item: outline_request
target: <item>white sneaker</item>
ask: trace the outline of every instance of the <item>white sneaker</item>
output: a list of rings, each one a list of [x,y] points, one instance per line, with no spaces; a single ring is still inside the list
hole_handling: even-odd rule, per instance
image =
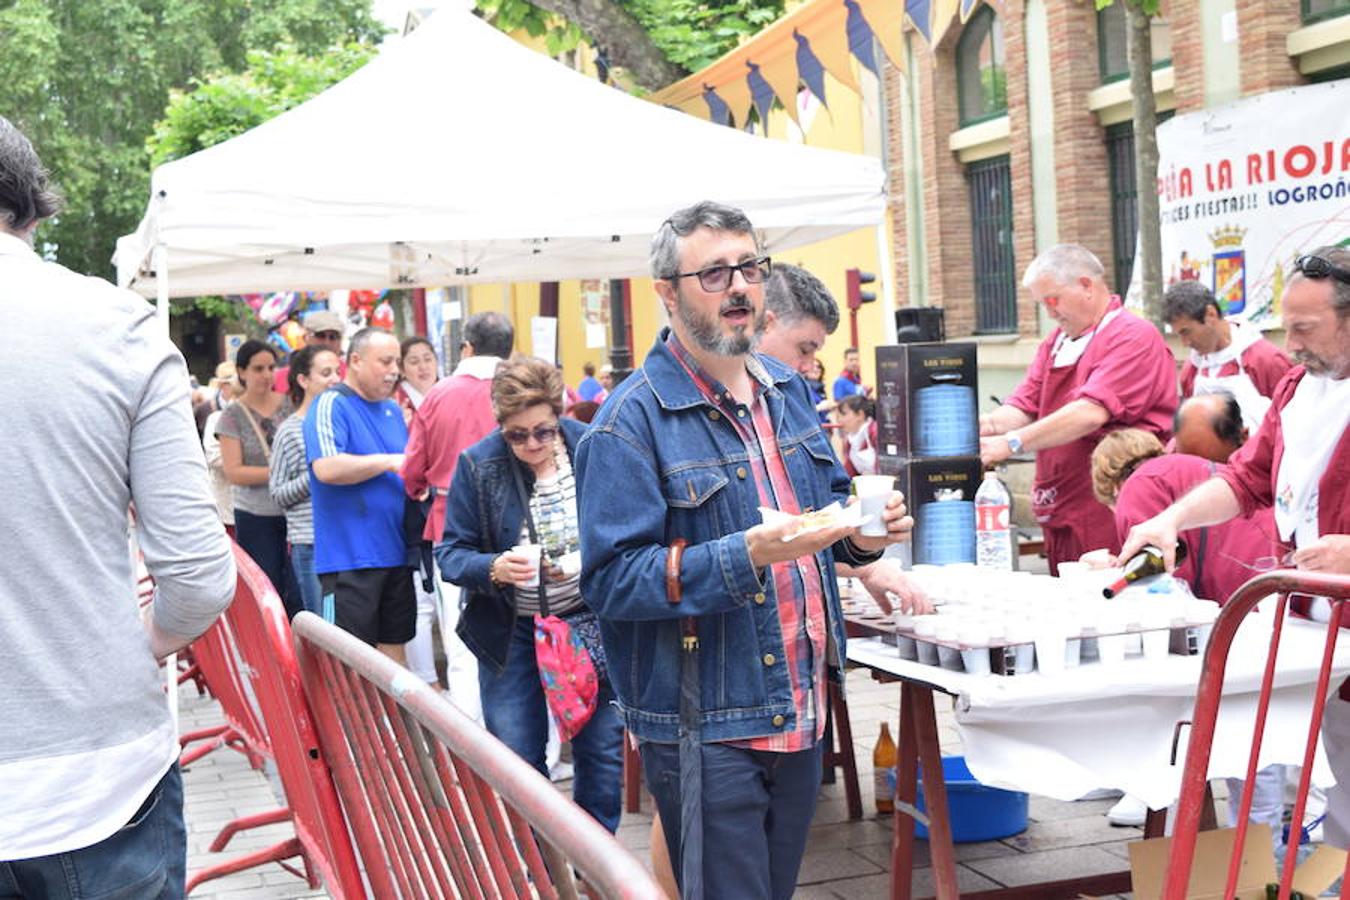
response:
[[[1120,798],[1124,796],[1122,791],[1118,789],[1097,788],[1092,790],[1078,798],[1077,801],[1097,801]]]
[[[1104,814],[1112,826],[1143,826],[1149,809],[1144,802],[1126,794]]]
[[[572,764],[560,761],[549,770],[549,776],[551,781],[556,782],[566,781],[572,779],[574,775],[574,768]]]

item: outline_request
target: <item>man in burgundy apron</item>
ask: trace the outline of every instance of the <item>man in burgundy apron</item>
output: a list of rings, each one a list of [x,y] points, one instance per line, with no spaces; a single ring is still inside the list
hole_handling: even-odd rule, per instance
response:
[[[1350,574],[1350,249],[1327,245],[1297,259],[1281,300],[1287,345],[1296,364],[1274,389],[1271,405],[1256,434],[1230,458],[1229,466],[1151,519],[1134,526],[1124,544],[1122,556],[1149,544],[1162,548],[1171,570],[1178,532],[1203,524],[1215,525],[1261,508],[1272,508],[1281,549],[1294,548],[1286,561],[1299,569]],[[1348,679],[1326,702],[1322,728],[1323,743],[1336,785],[1329,791],[1324,827],[1327,843],[1340,848],[1350,847],[1350,683]],[[1325,598],[1294,597],[1290,611],[1325,623],[1331,611]],[[1341,627],[1350,627],[1350,610],[1342,609]]]
[[[1050,248],[1030,263],[1022,283],[1058,326],[1041,344],[1024,380],[1003,405],[981,418],[981,457],[988,467],[1020,452],[1036,451],[1036,474],[1033,490],[1033,510],[1043,530],[1050,571],[1057,574],[1059,564],[1101,547],[1119,549],[1113,515],[1093,496],[1090,463],[1092,450],[1104,434],[1125,427],[1143,428],[1167,442],[1177,402],[1175,360],[1157,328],[1122,308],[1105,284],[1103,267],[1095,255],[1079,245],[1065,244]]]
[[[1212,291],[1202,283],[1188,280],[1170,286],[1164,296],[1163,319],[1191,353],[1180,374],[1181,397],[1186,398],[1225,391],[1235,398],[1241,410],[1245,426],[1254,433],[1268,408],[1276,385],[1292,365],[1288,357],[1254,326],[1225,318]]]

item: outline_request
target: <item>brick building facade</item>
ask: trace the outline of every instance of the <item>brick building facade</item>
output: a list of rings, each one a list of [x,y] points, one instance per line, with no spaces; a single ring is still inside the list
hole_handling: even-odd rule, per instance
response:
[[[985,363],[1020,371],[1043,328],[1036,309],[1020,288],[1020,275],[1038,250],[1065,240],[1084,244],[1100,255],[1113,285],[1124,285],[1134,260],[1133,147],[1128,79],[1124,79],[1124,17],[1121,9],[1098,12],[1091,0],[1005,0],[982,8],[965,26],[954,22],[934,48],[911,32],[907,72],[887,68],[888,157],[898,303],[944,307],[949,337],[977,336],[990,345],[980,353]],[[1161,21],[1155,25],[1154,88],[1161,114],[1189,112],[1263,92],[1350,74],[1350,0],[1164,0]],[[1000,54],[961,38],[971,28],[989,29],[995,16],[1001,31],[1001,75],[981,79],[981,89],[1000,95],[1002,109],[973,120],[963,111],[961,74],[982,63],[990,70]]]

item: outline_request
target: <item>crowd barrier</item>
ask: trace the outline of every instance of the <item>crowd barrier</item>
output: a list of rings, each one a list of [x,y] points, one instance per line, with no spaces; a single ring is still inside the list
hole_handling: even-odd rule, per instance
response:
[[[288,805],[274,810],[241,817],[225,825],[209,848],[220,853],[235,834],[248,829],[285,822],[293,824],[294,836],[270,846],[197,871],[186,885],[189,892],[204,882],[273,861],[306,880],[312,888],[323,884],[337,900],[366,896],[333,781],[321,755],[282,603],[265,575],[238,546],[233,547],[239,578],[233,602],[216,624],[193,644],[196,659],[214,696],[219,700],[229,723],[206,749],[223,744],[239,748],[259,767],[266,758],[274,762]],[[196,750],[184,755],[184,765],[202,754]],[[299,856],[303,871],[286,862]]]
[[[504,897],[572,898],[578,895],[574,867],[591,897],[653,899],[665,897],[644,866],[602,827],[502,743],[450,705],[422,680],[369,646],[311,613],[299,613],[292,626],[309,704],[374,896],[381,898]]]
[[[1350,595],[1350,576],[1303,571],[1281,570],[1260,575],[1244,584],[1222,609],[1209,640],[1196,697],[1163,895],[1166,900],[1184,900],[1187,894],[1205,799],[1209,763],[1229,650],[1239,626],[1257,603],[1273,595],[1279,594],[1254,723],[1252,743],[1225,888],[1220,896],[1233,897],[1239,876],[1258,763],[1274,678],[1277,649],[1291,595],[1330,598],[1332,609],[1305,744],[1303,766],[1292,817],[1292,838],[1286,848],[1278,896],[1280,900],[1289,899],[1298,848],[1298,826],[1303,820],[1322,722],[1323,702],[1331,686],[1332,665],[1343,603]],[[1350,877],[1345,877],[1340,897],[1350,899]],[[1350,859],[1345,872],[1350,876]]]

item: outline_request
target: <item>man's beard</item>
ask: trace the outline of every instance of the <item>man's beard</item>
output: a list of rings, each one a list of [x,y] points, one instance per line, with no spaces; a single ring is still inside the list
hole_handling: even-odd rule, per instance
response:
[[[682,295],[677,292],[677,313],[690,336],[701,350],[721,356],[739,356],[750,352],[757,332],[763,327],[763,312],[755,316],[753,305],[744,294],[730,296],[720,307],[715,317],[704,316],[690,303],[686,302]],[[720,316],[734,309],[747,309],[752,315],[746,324],[731,334],[723,333],[720,326]]]

